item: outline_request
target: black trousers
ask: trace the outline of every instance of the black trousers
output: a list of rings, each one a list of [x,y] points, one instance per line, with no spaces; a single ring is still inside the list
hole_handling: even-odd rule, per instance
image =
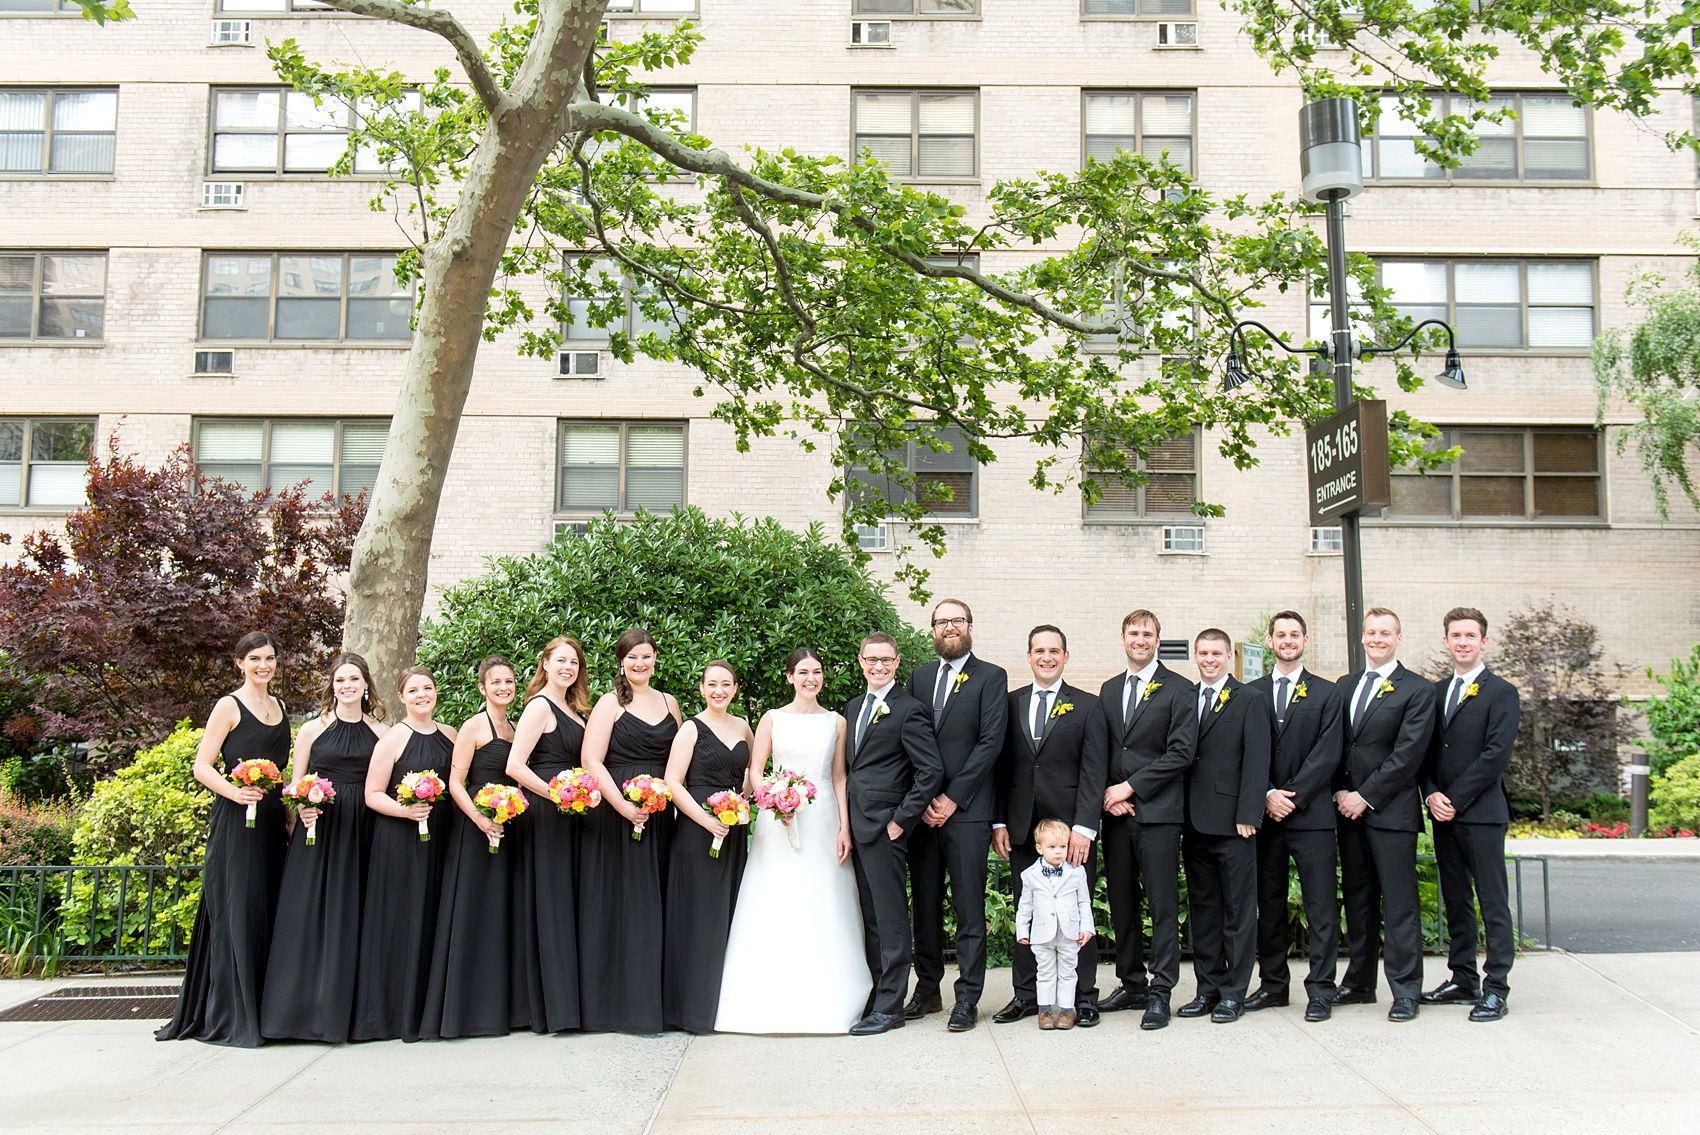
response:
[[[1433,826],[1436,859],[1450,940],[1449,963],[1453,980],[1469,989],[1506,997],[1509,991],[1507,979],[1513,962],[1516,942],[1504,858],[1506,825],[1451,822],[1436,822]],[[1486,955],[1482,979],[1478,982],[1476,905],[1479,901],[1486,942]]]
[[[1178,916],[1181,824],[1143,824],[1133,817],[1104,815],[1101,837],[1107,891],[1116,946],[1115,975],[1122,986],[1135,993],[1151,991],[1169,995],[1178,981],[1180,964]],[[1149,967],[1144,963],[1142,899],[1148,907],[1152,926],[1152,945]]]
[[[912,949],[908,902],[905,886],[907,836],[891,841],[883,832],[871,843],[855,842],[852,856],[863,918],[865,951],[873,985],[870,1001],[871,1011],[892,1014],[901,1013],[907,988]]]
[[[1304,982],[1307,999],[1329,999],[1336,989],[1335,977],[1339,946],[1339,921],[1337,836],[1333,828],[1318,830],[1288,830],[1280,823],[1266,818],[1258,836],[1258,950],[1261,985],[1274,992],[1285,993],[1289,987],[1287,906],[1289,890],[1288,860],[1297,865],[1304,911],[1309,928],[1309,972]]]
[[[1011,966],[1013,989],[1016,996],[1032,1001],[1036,999],[1036,976],[1037,964],[1031,947],[1016,942],[1013,949]],[[1096,1005],[1097,991],[1095,977],[1097,958],[1096,935],[1077,952],[1077,973],[1076,1006]],[[1014,899],[1018,909],[1023,889],[1021,874],[1039,858],[1037,851],[1030,845],[1011,845],[1010,864],[1014,882]],[[1097,842],[1094,840],[1083,863],[1089,894],[1095,887],[1097,872]]]
[[[1383,955],[1386,977],[1393,997],[1418,998],[1422,979],[1422,937],[1416,867],[1416,833],[1372,828],[1363,821],[1340,818],[1337,829],[1347,929],[1348,963],[1342,984],[1354,989],[1374,991],[1377,955]]]
[[[914,923],[914,963],[917,993],[937,994],[944,978],[944,924],[943,909],[946,874],[956,915],[955,953],[959,973],[954,990],[956,1002],[977,1004],[984,988],[986,961],[986,924],[985,899],[991,831],[990,821],[964,821],[954,819],[935,829],[922,822],[909,836],[908,860]]]
[[[1183,855],[1187,877],[1195,975],[1199,995],[1216,999],[1242,1001],[1246,998],[1256,952],[1257,863],[1255,838],[1208,835],[1187,827],[1183,841]]]

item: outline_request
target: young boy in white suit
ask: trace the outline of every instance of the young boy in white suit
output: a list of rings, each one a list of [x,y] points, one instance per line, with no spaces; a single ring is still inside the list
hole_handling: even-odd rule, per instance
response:
[[[1037,1019],[1041,1030],[1072,1029],[1078,1020],[1075,1008],[1077,951],[1095,934],[1091,901],[1083,867],[1067,862],[1070,827],[1059,819],[1044,819],[1034,829],[1035,847],[1041,858],[1022,872],[1023,893],[1017,912],[1016,931],[1019,942],[1032,948],[1036,962],[1036,993],[1040,1008]]]

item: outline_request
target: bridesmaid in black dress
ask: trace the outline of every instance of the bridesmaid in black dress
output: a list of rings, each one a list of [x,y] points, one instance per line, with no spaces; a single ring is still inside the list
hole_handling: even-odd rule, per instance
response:
[[[704,712],[686,721],[673,742],[666,777],[681,819],[675,825],[666,893],[663,998],[665,1027],[703,1035],[714,1031],[727,941],[748,847],[748,826],[729,827],[702,807],[710,796],[726,790],[748,794],[752,734],[748,722],[727,712],[737,693],[737,679],[729,663],[718,659],[706,665],[700,687],[706,706]],[[718,858],[710,854],[715,837],[723,838]]]
[[[195,758],[194,777],[215,795],[209,823],[200,901],[192,931],[185,975],[171,1022],[155,1032],[159,1040],[194,1039],[227,1046],[256,1047],[261,1043],[260,1003],[285,852],[285,812],[277,791],[234,786],[224,775],[243,760],[269,759],[282,770],[288,757],[289,728],[282,703],[268,692],[278,662],[274,641],[263,632],[251,632],[237,643],[233,654],[244,684],[236,691],[217,700]],[[246,827],[246,807],[257,804],[255,827]]]
[[[501,655],[490,655],[479,664],[479,689],[485,699],[482,711],[458,728],[448,789],[459,812],[450,819],[449,846],[420,1035],[424,1039],[504,1035],[509,1031],[510,935],[510,879],[514,856],[505,844],[498,854],[489,854],[489,837],[502,838],[503,826],[479,813],[472,799],[486,783],[509,784],[506,768],[514,734],[507,715],[517,689],[513,664]]]
[[[446,785],[450,776],[456,731],[432,718],[438,696],[434,678],[427,668],[416,665],[401,672],[397,688],[407,716],[374,748],[365,783],[365,801],[375,816],[362,927],[351,1040],[418,1039],[429,977],[444,864],[452,842],[449,822],[453,809],[446,791],[434,802],[401,806],[393,792],[409,773],[432,771]],[[418,823],[426,819],[429,839],[422,841]]]
[[[373,704],[368,666],[361,656],[346,651],[333,658],[317,717],[303,725],[296,738],[292,778],[312,773],[331,780],[337,797],[324,809],[303,809],[292,833],[272,944],[262,1016],[263,1033],[267,1038],[346,1042],[352,1018],[371,821],[363,800],[365,774],[374,748],[386,728],[378,719],[384,711],[381,703]],[[305,825],[314,820],[317,839],[312,847],[305,845]]]
[[[587,817],[580,860],[579,961],[583,1029],[588,1031],[657,1034],[665,1028],[661,993],[666,873],[673,823],[670,809],[648,816],[624,797],[620,784],[643,773],[660,779],[681,720],[676,699],[650,687],[656,659],[654,639],[643,629],[632,629],[616,643],[617,672],[613,690],[601,697],[587,722],[583,753],[585,767],[599,778],[604,804]],[[642,825],[642,839],[632,839],[634,825]]]
[[[589,709],[588,675],[581,645],[569,636],[554,638],[541,652],[537,670],[526,688],[526,706],[515,732],[515,741],[507,763],[507,775],[525,791],[529,806],[510,837],[515,855],[512,1025],[541,1033],[578,1029],[581,1025],[579,952],[576,918],[580,829],[595,812],[583,817],[562,814],[547,792],[548,781],[558,772],[580,766],[584,732],[583,716]]]

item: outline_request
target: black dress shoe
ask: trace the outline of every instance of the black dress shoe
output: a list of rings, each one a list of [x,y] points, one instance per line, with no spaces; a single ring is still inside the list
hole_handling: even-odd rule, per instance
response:
[[[1100,1009],[1094,1004],[1079,1005],[1076,1010],[1077,1015],[1076,1026],[1083,1028],[1091,1028],[1099,1024],[1101,1019]]]
[[[1220,999],[1212,996],[1201,994],[1175,1011],[1175,1015],[1188,1019],[1201,1017],[1209,1015]]]
[[[1002,1024],[1013,1023],[1036,1015],[1039,1007],[1035,1001],[1025,999],[1017,995],[1007,1004],[993,1015],[993,1023]]]
[[[954,1006],[950,1015],[947,1027],[948,1031],[957,1033],[969,1031],[976,1027],[978,1014],[976,1004],[967,1002],[957,1002]]]
[[[1468,1019],[1473,1022],[1483,1022],[1496,1021],[1504,1018],[1509,1010],[1507,1000],[1501,995],[1489,993],[1483,996],[1470,1012]]]
[[[1150,1031],[1165,1028],[1170,1022],[1171,1011],[1169,997],[1165,994],[1151,994],[1147,999],[1147,1005],[1141,1021],[1140,1029]]]
[[[1304,1020],[1308,1022],[1318,1022],[1330,1020],[1332,1011],[1332,1006],[1330,1002],[1321,998],[1312,998],[1308,1003],[1304,1015]]]
[[[1453,980],[1449,980],[1430,991],[1422,993],[1419,999],[1422,1004],[1435,1004],[1458,1003],[1475,1004],[1480,996],[1473,990]]]
[[[924,995],[918,990],[903,1008],[903,1017],[907,1020],[917,1020],[928,1014],[939,1012],[943,1010],[942,999],[938,994]]]
[[[1333,1005],[1366,1004],[1373,1004],[1377,1001],[1374,989],[1364,990],[1345,986],[1341,986],[1335,992],[1332,999]]]
[[[1253,1012],[1272,1007],[1285,1007],[1289,1005],[1289,993],[1285,991],[1275,992],[1266,987],[1262,987],[1252,994],[1244,1003],[1243,1007],[1245,1012]]]
[[[1245,1002],[1232,999],[1224,998],[1217,1002],[1210,1014],[1211,1023],[1231,1023],[1239,1020],[1245,1010]]]
[[[1394,997],[1388,1015],[1388,1020],[1396,1022],[1407,1022],[1413,1020],[1417,1017],[1419,1009],[1417,999],[1408,997]]]
[[[1150,997],[1147,992],[1131,990],[1125,987],[1119,987],[1107,997],[1101,999],[1098,1003],[1099,1012],[1110,1012],[1146,1008]]]
[[[905,1021],[902,1013],[889,1013],[871,1012],[864,1017],[849,1029],[849,1034],[855,1036],[867,1036],[881,1034],[895,1029],[904,1027]]]

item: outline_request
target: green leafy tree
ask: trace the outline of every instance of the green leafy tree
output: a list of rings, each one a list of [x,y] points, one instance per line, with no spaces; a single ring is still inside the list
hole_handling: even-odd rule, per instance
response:
[[[1700,753],[1700,645],[1696,645],[1687,660],[1673,659],[1669,676],[1658,676],[1650,668],[1647,675],[1663,687],[1665,696],[1652,699],[1644,708],[1650,740],[1639,742],[1647,751],[1652,772],[1656,776],[1681,759]]]
[[[1654,777],[1649,785],[1649,829],[1655,834],[1685,832],[1692,833],[1700,828],[1700,753],[1674,762],[1661,774]]]

